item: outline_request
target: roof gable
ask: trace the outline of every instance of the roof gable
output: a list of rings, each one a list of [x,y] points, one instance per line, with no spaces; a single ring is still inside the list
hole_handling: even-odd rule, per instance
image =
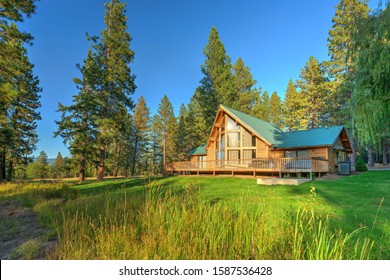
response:
[[[241,123],[247,126],[256,134],[261,138],[262,138],[270,145],[274,145],[278,143],[280,136],[283,132],[278,128],[272,124],[263,120],[257,118],[244,113],[234,109],[226,107],[221,104],[221,108],[227,113],[237,119]]]

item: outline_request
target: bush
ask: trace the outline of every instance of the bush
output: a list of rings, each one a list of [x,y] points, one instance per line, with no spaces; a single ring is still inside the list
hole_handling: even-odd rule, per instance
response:
[[[356,171],[363,172],[368,170],[366,165],[363,160],[361,156],[360,155],[357,159],[356,164]]]

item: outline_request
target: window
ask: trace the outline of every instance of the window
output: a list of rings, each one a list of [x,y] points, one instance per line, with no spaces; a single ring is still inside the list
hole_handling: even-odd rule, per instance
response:
[[[298,152],[298,158],[309,158],[309,155],[308,150],[300,150],[296,151]]]
[[[240,133],[238,132],[229,132],[228,135],[228,147],[232,147],[235,148],[240,146]]]
[[[295,150],[288,150],[284,151],[284,154],[285,158],[295,158],[297,157],[296,152]]]
[[[256,150],[252,149],[247,149],[243,151],[243,159],[251,159],[256,158]]]
[[[288,150],[284,151],[285,158],[309,158],[309,155],[308,150],[304,149],[300,150]]]
[[[243,141],[242,146],[245,147],[255,147],[256,145],[256,137],[251,135],[251,133],[244,129],[243,132]]]
[[[221,141],[220,148],[223,149],[225,148],[225,134],[222,134],[221,137]]]
[[[231,130],[239,130],[240,128],[240,126],[233,120],[229,117],[228,118],[228,128],[229,132]]]
[[[231,150],[229,151],[228,152],[229,158],[227,159],[231,160],[235,160],[240,159],[240,151],[238,150]]]

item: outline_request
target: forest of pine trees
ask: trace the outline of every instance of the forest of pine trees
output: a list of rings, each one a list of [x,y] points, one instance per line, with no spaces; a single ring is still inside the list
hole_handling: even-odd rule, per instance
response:
[[[35,12],[35,0],[24,0],[15,5],[0,6],[0,113],[0,182],[17,178],[43,178],[49,176],[58,178],[78,176],[80,182],[93,175],[100,181],[105,176],[126,176],[163,174],[165,164],[172,161],[188,160],[188,152],[207,141],[219,104],[236,109],[269,122],[286,131],[323,127],[343,124],[347,129],[353,147],[352,165],[358,153],[372,165],[373,161],[387,163],[390,140],[390,101],[389,97],[390,79],[390,41],[388,29],[390,18],[389,4],[382,10],[370,11],[366,0],[341,0],[336,9],[328,39],[329,61],[319,61],[311,55],[302,66],[298,80],[289,80],[284,93],[268,92],[260,87],[250,72],[250,68],[240,57],[233,63],[227,52],[216,27],[212,27],[203,52],[205,59],[200,69],[203,76],[193,94],[188,104],[182,104],[177,117],[167,92],[160,101],[157,112],[153,115],[144,97],[140,97],[135,103],[132,97],[136,90],[136,79],[130,68],[136,54],[131,48],[132,39],[126,24],[126,4],[118,0],[112,0],[105,4],[104,29],[99,36],[87,36],[87,42],[90,46],[85,58],[77,67],[81,78],[74,78],[75,90],[71,105],[57,104],[61,117],[56,123],[58,128],[54,136],[62,138],[69,149],[71,157],[65,158],[59,153],[53,166],[48,168],[47,157],[43,151],[33,164],[31,154],[35,149],[37,141],[36,128],[40,115],[37,110],[40,106],[39,95],[40,90],[38,77],[33,75],[33,66],[29,61],[24,45],[32,42],[32,36],[18,30],[17,23]]]

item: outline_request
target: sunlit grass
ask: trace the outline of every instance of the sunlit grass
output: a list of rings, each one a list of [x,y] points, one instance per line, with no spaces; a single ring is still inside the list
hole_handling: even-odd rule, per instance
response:
[[[390,172],[369,172],[361,175],[346,177],[336,181],[315,181],[298,186],[258,186],[255,179],[199,177],[141,178],[110,180],[99,182],[89,182],[80,185],[69,183],[21,185],[10,184],[0,187],[1,199],[18,199],[38,213],[39,221],[51,229],[50,234],[57,237],[57,248],[47,257],[57,259],[369,259],[390,259],[389,214]]]

